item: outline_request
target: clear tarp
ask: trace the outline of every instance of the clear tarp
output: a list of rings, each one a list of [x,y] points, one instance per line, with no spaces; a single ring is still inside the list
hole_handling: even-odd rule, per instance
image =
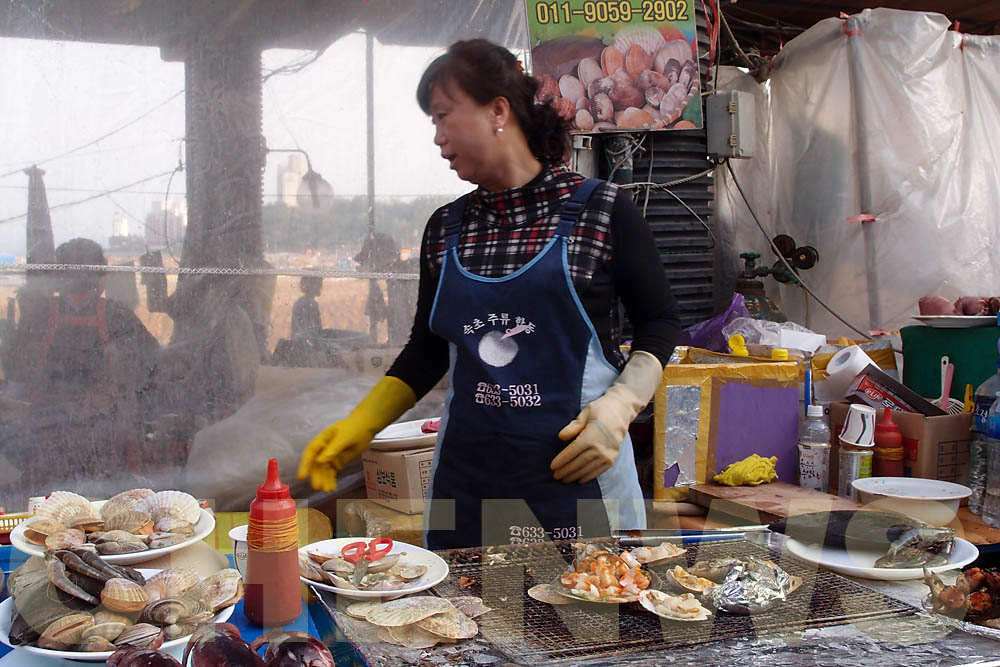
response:
[[[950,21],[942,15],[874,8],[857,15],[859,33],[849,37],[842,19],[824,20],[789,42],[775,59],[768,80],[762,85],[735,69],[724,70],[720,87],[750,91],[757,101],[757,146],[753,159],[731,161],[735,173],[769,236],[788,233],[799,246],[810,245],[819,250],[820,263],[801,275],[818,296],[859,329],[893,329],[913,323],[919,297],[935,293],[953,300],[962,295],[993,295],[1000,280],[1000,248],[995,214],[1000,208],[1000,140],[995,132],[1000,123],[1000,37],[967,35],[950,30]],[[741,265],[740,252],[760,252],[764,265],[771,266],[777,259],[751,218],[727,170],[716,169],[716,199],[725,278],[731,286]],[[814,330],[834,335],[853,334],[796,286],[782,286],[767,277],[765,288],[782,306],[789,318]],[[873,214],[874,258],[877,280],[870,284],[861,224],[847,220],[860,214]],[[878,295],[882,315],[875,323],[869,319],[869,285]],[[860,181],[865,178],[871,190],[871,210],[861,210]],[[858,40],[858,50],[851,51],[850,39]]]
[[[270,457],[278,457],[284,481],[293,481],[300,453],[313,435],[348,412],[384,372],[407,340],[415,306],[420,241],[425,221],[437,207],[472,188],[451,173],[433,143],[433,127],[415,103],[415,86],[425,66],[457,38],[486,37],[522,54],[527,44],[522,2],[415,2],[268,4],[111,2],[91,4],[14,0],[0,20],[0,112],[6,145],[0,163],[0,342],[3,357],[0,426],[0,508],[23,511],[29,498],[63,488],[98,498],[132,487],[179,488],[216,501],[217,510],[246,510]],[[445,389],[440,385],[403,419],[440,415]],[[292,495],[319,500],[304,482],[296,484]],[[62,244],[81,237],[97,243],[98,255],[88,243]],[[358,481],[360,461],[344,477]],[[110,270],[94,271],[104,258]]]

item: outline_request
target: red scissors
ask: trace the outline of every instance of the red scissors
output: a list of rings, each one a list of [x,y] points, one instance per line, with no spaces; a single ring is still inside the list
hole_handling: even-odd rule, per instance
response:
[[[360,584],[371,563],[387,555],[393,547],[393,539],[383,537],[374,539],[368,542],[360,541],[350,543],[343,547],[341,553],[342,557],[355,565],[355,570],[350,581],[356,586]]]

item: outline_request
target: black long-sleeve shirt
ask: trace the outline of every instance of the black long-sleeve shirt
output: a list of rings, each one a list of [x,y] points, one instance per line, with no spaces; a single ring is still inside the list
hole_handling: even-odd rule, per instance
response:
[[[651,231],[627,192],[609,183],[598,186],[572,233],[567,254],[571,279],[586,313],[594,325],[607,359],[619,369],[624,362],[619,352],[618,298],[623,304],[634,331],[632,349],[650,352],[665,365],[675,346],[680,329],[676,301],[670,289]],[[461,262],[468,271],[488,277],[501,277],[519,269],[541,251],[556,229],[561,207],[583,180],[581,176],[560,167],[548,166],[527,185],[493,194],[478,189],[470,194],[462,222],[458,251]],[[435,385],[449,368],[448,342],[430,331],[429,322],[445,253],[443,227],[450,204],[435,211],[425,229],[421,247],[420,277],[415,318],[409,341],[387,373],[404,381],[421,397]]]

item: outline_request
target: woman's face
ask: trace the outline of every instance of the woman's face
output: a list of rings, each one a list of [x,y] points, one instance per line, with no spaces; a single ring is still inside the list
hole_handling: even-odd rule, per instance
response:
[[[443,86],[440,82],[432,88],[430,100],[430,116],[436,129],[434,141],[439,148],[442,156],[461,179],[487,188],[495,170],[491,166],[496,160],[495,144],[496,140],[497,118],[491,105],[481,105],[456,85]]]

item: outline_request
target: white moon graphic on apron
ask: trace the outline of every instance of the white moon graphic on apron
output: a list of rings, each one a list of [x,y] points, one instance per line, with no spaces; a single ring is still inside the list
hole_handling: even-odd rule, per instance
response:
[[[504,367],[513,361],[519,350],[517,343],[511,338],[504,339],[502,333],[495,331],[491,331],[484,335],[478,346],[478,354],[483,362],[494,367]]]

